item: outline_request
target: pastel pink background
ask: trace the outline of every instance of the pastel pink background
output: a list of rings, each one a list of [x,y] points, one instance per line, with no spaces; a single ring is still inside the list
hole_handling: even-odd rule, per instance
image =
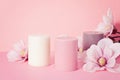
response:
[[[26,42],[27,42],[27,36],[31,34],[47,34],[51,35],[52,41],[52,49],[54,49],[53,42],[54,44],[54,39],[57,35],[62,34],[68,34],[74,36],[81,35],[82,32],[88,30],[94,30],[99,22],[102,20],[102,17],[106,12],[108,8],[111,8],[113,12],[114,16],[114,22],[119,28],[120,24],[120,0],[0,0],[0,52],[2,51],[6,51],[10,49],[11,49],[12,45],[19,40],[22,39]],[[61,72],[57,71],[54,69],[54,65],[51,65],[47,67],[41,68],[35,68],[30,66],[26,63],[9,63],[6,58],[6,54],[4,53],[0,53],[0,80],[9,80],[7,79],[14,80],[35,80],[39,79],[44,80],[86,80],[97,80],[99,79],[104,80],[119,80],[120,78],[120,74],[108,73],[110,72],[104,71],[93,73],[88,73],[81,70],[81,68],[80,67],[77,71],[71,72]]]
[[[53,48],[54,37],[60,34],[68,34],[74,36],[81,35],[82,32],[86,30],[94,30],[99,22],[102,20],[102,17],[106,12],[108,8],[111,8],[113,12],[114,16],[114,22],[118,24],[120,23],[120,9],[119,11],[120,5],[120,0],[0,0],[0,51],[6,51],[10,49],[11,49],[13,43],[14,43],[21,39],[25,40],[26,43],[27,41],[27,36],[31,34],[48,34],[51,36],[52,40],[52,50]]]

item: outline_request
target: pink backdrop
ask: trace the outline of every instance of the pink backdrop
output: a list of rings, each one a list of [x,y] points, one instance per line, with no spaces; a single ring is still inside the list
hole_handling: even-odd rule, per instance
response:
[[[106,14],[107,8],[111,8],[113,12],[114,16],[114,23],[118,25],[119,27],[120,19],[120,9],[119,11],[120,5],[120,0],[0,0],[0,51],[6,51],[10,49],[12,45],[12,44],[21,39],[25,40],[27,43],[27,36],[31,34],[47,34],[51,35],[52,41],[52,50],[53,48],[53,44],[55,36],[61,34],[67,34],[75,36],[80,35],[83,31],[87,30],[91,30],[95,29],[97,24],[102,20],[102,15]]]

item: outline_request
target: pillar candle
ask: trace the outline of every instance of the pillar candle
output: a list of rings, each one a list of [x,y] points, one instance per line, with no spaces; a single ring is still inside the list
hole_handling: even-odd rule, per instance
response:
[[[70,37],[58,37],[56,38],[55,47],[55,67],[57,70],[64,71],[72,71],[77,69],[77,54],[78,44],[78,40],[76,38]]]
[[[100,39],[104,38],[104,34],[100,32],[92,31],[85,31],[87,32],[83,32],[83,50],[87,50],[92,44],[97,44]]]
[[[45,66],[49,65],[50,57],[50,40],[49,36],[43,35],[39,35],[41,36],[29,36],[28,39],[28,64],[32,66],[37,66],[35,67],[40,66]]]

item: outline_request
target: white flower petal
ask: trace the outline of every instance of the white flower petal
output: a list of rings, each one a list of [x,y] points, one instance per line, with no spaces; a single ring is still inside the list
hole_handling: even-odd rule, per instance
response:
[[[111,24],[113,24],[113,17],[112,10],[109,8],[108,7],[107,15],[111,20]]]
[[[109,36],[112,34],[114,28],[113,25],[109,24],[106,24],[104,29],[103,32],[104,30],[104,35],[108,37]]]
[[[7,56],[8,60],[8,61],[12,62],[16,61],[21,60],[21,58],[19,54],[15,51],[11,50],[13,51],[8,52]]]
[[[24,44],[23,40],[20,40],[21,41],[18,41],[17,45],[18,43],[20,47],[21,45],[23,48]]]
[[[113,41],[112,40],[108,38],[103,38],[105,39],[101,39],[98,43],[97,45],[101,48],[103,49],[107,46],[109,46],[113,45]]]
[[[85,64],[84,63],[83,70],[89,72],[94,72],[101,69],[100,68],[97,64],[95,64],[90,62]]]
[[[111,49],[114,53],[114,55],[113,55],[116,59],[120,54],[120,43],[115,43],[109,47],[111,48]]]
[[[109,67],[114,67],[116,63],[116,62],[115,58],[109,58],[111,59],[107,60],[107,64],[106,67],[111,68]]]
[[[24,48],[25,46],[24,42],[25,41],[21,40],[17,43],[19,44],[21,48]]]
[[[20,51],[25,48],[25,45],[23,41],[21,39],[20,41],[15,44],[14,43],[14,48],[16,51]]]
[[[114,28],[112,24],[99,23],[101,24],[98,25],[98,29],[97,27],[96,31],[100,31],[100,32],[104,33],[105,36],[110,36],[112,33]]]
[[[95,30],[103,33],[104,33],[105,25],[104,23],[99,23],[97,29]]]
[[[104,51],[103,57],[104,56],[107,60],[110,59],[113,55],[113,53],[111,49],[107,46],[106,46],[103,51]]]
[[[19,51],[21,51],[21,47],[20,49],[19,44],[14,44],[14,50]]]
[[[112,21],[110,17],[106,16],[103,16],[103,22],[106,24],[111,24]]]
[[[99,70],[101,70],[101,71],[106,69],[106,67],[104,65],[102,68],[101,66]]]
[[[114,64],[116,65],[112,68],[107,68],[107,71],[116,73],[120,73],[120,64]]]
[[[102,56],[102,54],[101,50],[98,46],[94,45],[90,45],[92,46],[87,50],[86,55],[87,53],[87,60],[90,61],[97,63],[97,59]]]

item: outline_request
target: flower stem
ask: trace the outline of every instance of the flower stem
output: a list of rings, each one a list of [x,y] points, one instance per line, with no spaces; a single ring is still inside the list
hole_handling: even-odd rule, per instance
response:
[[[119,34],[120,34],[120,32],[115,32]]]
[[[115,36],[113,37],[109,37],[112,38],[120,38],[120,36]]]

